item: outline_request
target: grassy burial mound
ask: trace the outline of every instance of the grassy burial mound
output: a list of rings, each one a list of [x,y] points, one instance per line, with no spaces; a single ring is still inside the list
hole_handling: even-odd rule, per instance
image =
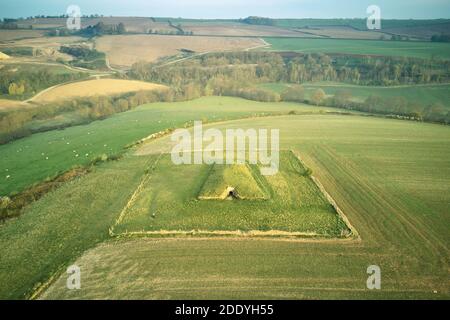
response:
[[[244,165],[213,165],[209,175],[199,194],[198,198],[201,200],[214,200],[237,199],[246,200],[267,199],[267,196],[256,180],[256,178],[252,175],[252,171],[258,174],[257,169],[252,166],[252,169],[249,164]],[[257,180],[261,181],[260,175]]]
[[[179,55],[184,51],[188,50],[197,53],[202,53],[229,50],[242,50],[259,46],[264,44],[261,40],[249,38],[203,37],[171,36],[155,35],[129,35],[125,36],[105,36],[101,37],[96,40],[96,49],[107,54],[108,59],[112,65],[122,67],[130,67],[135,63],[140,61],[153,62],[163,57]]]
[[[131,80],[109,79],[98,79],[96,80],[92,80],[77,82],[59,86],[57,86],[45,91],[33,98],[33,102],[42,103],[46,103],[61,100],[68,100],[81,97],[87,97],[109,95],[116,95],[129,92],[156,90],[165,90],[167,87],[157,84]]]
[[[114,234],[145,234],[154,236],[183,234],[214,235],[302,236],[325,237],[347,237],[351,235],[350,230],[308,175],[307,171],[291,151],[282,151],[280,158],[280,172],[273,176],[263,176],[259,174],[259,168],[255,165],[174,165],[169,154],[155,155],[149,156],[149,165],[147,173],[122,212],[113,230]],[[237,201],[220,201],[233,198]]]

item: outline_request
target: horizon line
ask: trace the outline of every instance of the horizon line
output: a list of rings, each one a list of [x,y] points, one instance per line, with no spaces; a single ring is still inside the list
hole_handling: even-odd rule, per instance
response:
[[[195,17],[155,16],[146,16],[124,15],[110,15],[95,13],[82,14],[84,18],[97,15],[97,18],[106,18],[110,17],[117,18],[145,18],[168,19],[197,20],[241,20],[250,17],[255,17],[266,18],[274,20],[366,20],[368,17],[347,17],[343,18],[333,17],[322,18],[304,17],[292,18],[282,17],[278,17],[260,16],[252,15],[244,17],[232,18],[201,18]],[[25,20],[37,17],[42,16],[49,19],[54,18],[63,18],[60,16],[66,15],[66,13],[61,14],[39,14],[32,16],[24,17],[26,16],[18,16],[14,17],[10,16],[6,16],[0,17],[2,19],[10,19]],[[439,18],[382,18],[381,20],[438,20],[450,20],[450,17],[447,18],[441,17]]]

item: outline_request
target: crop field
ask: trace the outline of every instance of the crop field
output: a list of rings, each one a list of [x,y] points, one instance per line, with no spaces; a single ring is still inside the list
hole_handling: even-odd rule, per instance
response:
[[[326,27],[318,27],[300,28],[295,30],[303,32],[312,36],[319,36],[328,38],[343,39],[362,39],[379,40],[383,35],[386,39],[390,39],[390,35],[383,33],[384,32],[370,31],[366,30],[366,31],[359,30],[346,26],[330,26]]]
[[[185,49],[200,53],[229,50],[242,50],[258,46],[265,45],[260,39],[242,38],[206,37],[172,36],[152,35],[136,35],[132,36],[105,36],[96,40],[96,49],[106,53],[111,64],[120,67],[129,67],[136,62],[141,61],[153,62],[161,58],[169,56],[179,55],[182,49]]]
[[[248,36],[252,37],[269,36],[281,36],[300,37],[304,36],[303,34],[294,30],[284,28],[280,28],[272,26],[257,26],[240,23],[208,22],[188,22],[186,23],[181,23],[181,27],[185,30],[194,32],[194,35],[215,36]]]
[[[65,37],[39,37],[20,40],[13,41],[12,44],[15,46],[23,46],[44,47],[58,47],[63,44],[67,44],[81,42],[85,41],[85,39],[81,37],[75,36],[69,36]],[[6,46],[11,45],[11,43],[5,43],[1,46]]]
[[[220,124],[217,128],[258,128],[263,127],[280,128],[281,147],[297,151],[358,231],[361,240],[338,241],[267,239],[203,238],[115,239],[94,248],[95,244],[108,239],[108,230],[114,223],[140,183],[149,163],[149,157],[130,154],[121,160],[101,165],[88,175],[67,184],[30,206],[20,219],[8,221],[0,230],[0,239],[9,243],[0,249],[2,269],[15,271],[2,274],[1,296],[20,297],[32,286],[62,272],[57,266],[68,264],[89,248],[75,263],[83,269],[83,284],[80,290],[66,290],[66,274],[58,278],[41,297],[46,299],[97,298],[287,298],[448,298],[448,211],[450,176],[448,161],[450,154],[450,129],[445,126],[369,117],[329,115],[300,115],[238,120]],[[380,265],[383,271],[382,290],[372,291],[366,289],[366,267],[372,264]],[[233,206],[237,201],[224,201]],[[50,260],[54,262],[53,267],[46,264]]]
[[[290,111],[310,113],[330,111],[339,112],[336,108],[320,108],[292,103],[262,103],[235,98],[219,97],[207,97],[196,100],[180,103],[158,103],[142,106],[129,112],[121,113],[102,121],[96,121],[88,125],[78,126],[60,130],[36,134],[5,145],[0,145],[0,171],[2,172],[0,190],[0,195],[7,195],[13,192],[19,192],[35,183],[55,175],[59,172],[65,171],[76,165],[86,164],[102,154],[116,154],[121,152],[125,146],[149,135],[166,129],[179,127],[190,121],[198,120],[198,113],[202,114],[203,120],[214,121],[234,119],[244,117],[273,114],[286,114]]]
[[[42,37],[44,33],[42,31],[36,30],[0,30],[0,43],[15,40],[25,39],[32,38],[37,38]]]
[[[366,40],[322,39],[294,39],[272,38],[263,38],[273,46],[264,50],[280,51],[311,52],[355,54],[366,55],[376,55],[408,57],[425,58],[429,59],[433,57],[446,60],[450,59],[450,44],[446,43],[439,43],[421,42],[413,41],[409,42],[405,41],[388,41]]]
[[[310,177],[305,175],[305,169],[292,152],[282,151],[280,157],[280,171],[278,175],[265,177],[260,174],[258,165],[188,165],[174,166],[170,154],[150,156],[149,163],[151,168],[121,215],[113,232],[117,234],[169,234],[186,233],[223,235],[258,232],[262,235],[273,236],[285,235],[300,236],[342,237],[350,235],[350,231],[321,193]]]
[[[446,34],[449,35],[450,33],[450,21],[446,21],[441,23],[436,23],[428,25],[422,25],[405,27],[389,28],[384,28],[384,32],[393,33],[406,36],[419,38],[426,39],[430,39],[434,35]]]
[[[302,19],[276,19],[276,25],[282,27],[288,28],[321,27],[333,27],[337,26],[350,27],[360,30],[367,30],[367,19],[360,18],[352,19],[324,19],[304,18]],[[441,19],[437,20],[429,19],[412,20],[390,19],[382,19],[382,25],[383,29],[409,28],[420,27],[428,27],[434,25],[444,25],[450,22],[450,19]]]
[[[87,97],[107,95],[115,95],[130,92],[157,90],[163,90],[168,88],[162,85],[145,82],[131,80],[109,79],[97,79],[95,80],[90,80],[72,83],[54,87],[42,93],[34,98],[32,102],[41,103],[45,103],[64,100],[68,100],[81,97]]]
[[[148,17],[97,17],[99,18],[84,17],[81,21],[83,27],[92,26],[100,22],[107,24],[116,24],[123,23],[128,31],[132,32],[147,33],[149,29],[158,30],[174,30],[168,23],[169,18],[164,21],[159,21],[157,22]],[[31,26],[35,29],[45,29],[59,27],[64,27],[66,24],[66,19],[62,18],[39,18],[35,19],[31,19],[21,20],[17,23],[22,27],[27,28]]]

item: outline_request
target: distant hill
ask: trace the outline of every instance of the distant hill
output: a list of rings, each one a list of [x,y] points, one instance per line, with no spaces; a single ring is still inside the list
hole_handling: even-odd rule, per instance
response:
[[[294,19],[276,19],[265,17],[251,16],[241,19],[191,19],[167,17],[111,17],[98,16],[94,17],[82,17],[82,27],[95,26],[101,22],[108,26],[122,24],[128,33],[151,34],[169,34],[178,33],[192,35],[228,35],[261,36],[261,32],[265,32],[265,36],[278,35],[295,36],[317,36],[315,31],[309,32],[318,28],[332,28],[330,36],[326,31],[323,36],[334,38],[335,28],[348,28],[347,33],[351,31],[367,31],[367,18],[339,19],[314,19],[310,18]],[[428,41],[435,37],[449,34],[450,19],[383,19],[381,25],[382,29],[370,32],[381,32],[385,34],[384,38],[388,39],[392,36],[401,36],[413,40],[423,40]],[[66,24],[66,19],[59,17],[39,17],[30,19],[20,19],[15,22],[22,32],[33,30],[49,31],[64,28]],[[373,39],[374,35],[352,34],[346,34],[350,38],[364,38]],[[279,35],[281,29],[289,33]],[[380,39],[381,35],[375,38]],[[257,28],[260,32],[255,32]]]

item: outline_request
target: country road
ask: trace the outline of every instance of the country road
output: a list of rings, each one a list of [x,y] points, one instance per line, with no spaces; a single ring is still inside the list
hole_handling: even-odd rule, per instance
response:
[[[177,63],[183,61],[188,60],[201,56],[214,52],[212,51],[208,51],[206,52],[198,53],[193,55],[168,62],[158,66],[155,68],[160,68],[165,66]],[[258,39],[264,43],[261,45],[256,46],[244,49],[246,50],[244,51],[249,51],[270,46],[272,45],[268,43],[263,39],[261,38]]]

